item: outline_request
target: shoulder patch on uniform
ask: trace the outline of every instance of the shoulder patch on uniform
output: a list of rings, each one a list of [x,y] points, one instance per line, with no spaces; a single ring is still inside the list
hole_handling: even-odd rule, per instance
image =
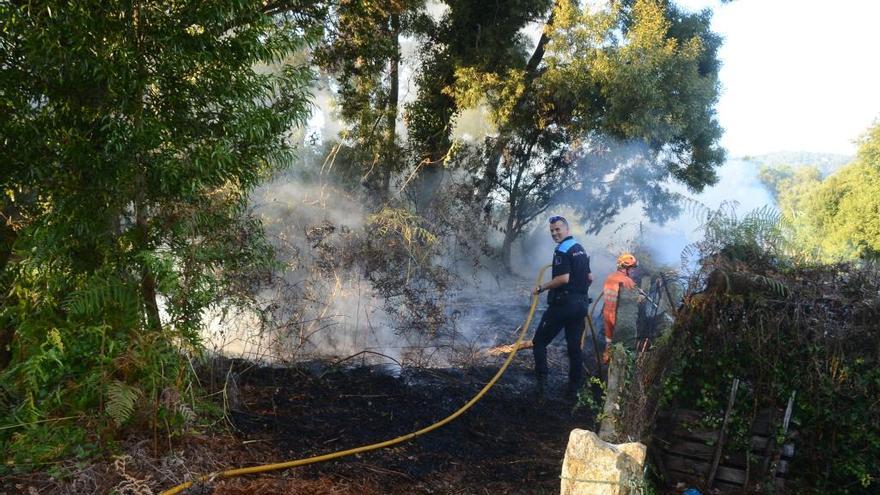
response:
[[[578,243],[573,239],[567,239],[563,241],[558,245],[557,250],[563,253],[567,253],[571,247],[572,247]]]

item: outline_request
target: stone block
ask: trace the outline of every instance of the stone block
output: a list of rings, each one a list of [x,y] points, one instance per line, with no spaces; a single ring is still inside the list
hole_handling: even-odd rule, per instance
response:
[[[643,471],[646,455],[646,446],[640,443],[611,444],[602,440],[594,433],[587,430],[576,429],[571,432],[563,463],[560,495],[628,495],[638,493],[635,488],[643,485]]]

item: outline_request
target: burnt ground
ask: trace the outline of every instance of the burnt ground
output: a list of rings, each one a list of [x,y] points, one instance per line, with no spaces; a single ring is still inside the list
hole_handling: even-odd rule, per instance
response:
[[[377,493],[402,494],[464,494],[491,493],[522,494],[558,493],[561,464],[570,429],[593,427],[593,414],[585,408],[574,410],[574,403],[561,398],[565,380],[560,373],[554,376],[546,401],[539,403],[532,392],[529,352],[525,352],[486,396],[460,418],[438,430],[396,446],[325,463],[296,468],[296,477],[305,480],[337,480],[341,484],[360,483],[359,494],[373,486]],[[448,369],[408,369],[396,376],[385,369],[370,366],[341,369],[325,368],[319,365],[307,369],[251,368],[240,371],[241,408],[230,415],[242,442],[270,444],[280,457],[264,460],[272,463],[328,453],[397,437],[429,425],[453,412],[475,395],[498,368],[485,366],[468,370]],[[219,483],[206,493],[227,493],[226,486],[247,491],[248,482],[264,491],[267,479],[256,476],[248,479]]]
[[[54,468],[6,476],[0,479],[0,494],[84,494],[155,495],[179,483],[208,473],[324,454],[385,440],[417,430],[449,415],[472,398],[500,366],[501,358],[485,358],[477,367],[445,369],[429,368],[403,370],[364,366],[342,368],[318,361],[293,368],[263,367],[236,361],[240,405],[223,420],[201,415],[185,437],[156,438],[151,430],[132,429],[121,444],[103,457],[84,462],[73,459],[54,464]],[[562,341],[550,346],[551,383],[546,402],[538,403],[533,394],[531,351],[520,351],[508,371],[480,402],[452,423],[420,437],[392,447],[315,465],[215,481],[184,492],[204,495],[275,494],[322,495],[443,494],[558,494],[560,469],[570,429],[594,427],[593,413],[585,408],[574,410],[574,402],[562,399],[567,367]],[[204,385],[223,383],[229,364],[217,363]],[[220,393],[211,395],[221,403]]]

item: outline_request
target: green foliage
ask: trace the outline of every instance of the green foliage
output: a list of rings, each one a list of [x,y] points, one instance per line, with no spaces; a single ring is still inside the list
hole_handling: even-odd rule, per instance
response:
[[[531,22],[544,16],[553,3],[548,0],[530,1],[518,0],[499,4],[498,8],[488,9],[478,0],[451,0],[444,2],[449,8],[437,21],[424,16],[415,27],[416,34],[421,35],[421,51],[427,55],[425,62],[417,71],[418,94],[415,100],[406,106],[408,130],[411,136],[411,145],[417,156],[429,156],[435,158],[444,155],[449,146],[455,120],[461,111],[475,103],[476,95],[483,91],[493,106],[491,111],[498,125],[504,124],[508,118],[521,118],[524,109],[515,107],[519,97],[525,89],[524,80],[530,75],[524,75],[529,55],[528,41],[521,31]]]
[[[524,81],[525,75],[522,70],[510,69],[504,74],[478,72],[474,67],[462,67],[455,70],[455,83],[450,87],[444,88],[443,92],[453,98],[459,108],[475,108],[482,104],[487,104],[490,110],[490,118],[493,124],[498,125],[507,123],[512,119],[516,106],[524,91]]]
[[[0,163],[0,201],[5,221],[0,273],[0,351],[7,350],[0,376],[11,398],[0,412],[3,424],[32,425],[0,431],[1,451],[47,460],[75,449],[78,437],[54,436],[48,451],[39,446],[53,425],[34,421],[85,413],[85,419],[73,426],[91,434],[100,429],[93,412],[100,408],[118,424],[141,425],[158,420],[171,429],[177,422],[163,420],[167,407],[157,399],[168,391],[189,386],[188,358],[198,354],[203,312],[224,304],[250,304],[253,290],[273,266],[271,249],[246,205],[249,192],[267,176],[292,163],[292,132],[307,116],[309,69],[287,63],[315,33],[308,18],[312,10],[270,16],[263,2],[144,2],[133,3],[95,2],[0,5],[0,58],[4,64],[0,83]]]
[[[818,236],[815,240],[825,259],[880,258],[880,174],[880,157],[871,153],[870,147],[880,142],[880,123],[874,129],[872,140],[866,139],[855,162],[828,178],[806,199],[803,209],[800,213],[801,218],[817,231]]]
[[[105,411],[117,425],[122,425],[131,417],[134,411],[136,401],[141,395],[141,391],[136,388],[117,380],[115,380],[107,385],[107,402],[105,406]]]
[[[494,180],[489,208],[496,201],[503,205],[507,218],[499,221],[499,229],[505,233],[504,252],[526,225],[553,205],[571,205],[585,217],[590,232],[598,232],[620,209],[639,201],[645,204],[645,214],[653,221],[663,221],[678,213],[679,197],[664,186],[670,177],[697,191],[716,180],[714,168],[723,162],[724,154],[718,144],[721,132],[713,113],[718,94],[717,49],[721,40],[710,30],[708,13],[684,14],[666,2],[642,0],[601,7],[573,2],[556,2],[542,40],[540,65],[528,67],[521,84],[516,81],[515,100],[488,86],[486,102],[495,106],[495,115],[510,115],[501,125],[499,140],[490,144],[496,150],[486,158],[487,180]],[[472,79],[477,88],[484,89],[487,75]],[[508,74],[499,71],[494,77],[504,80]]]
[[[583,132],[600,131],[614,138],[643,142],[650,151],[664,151],[656,160],[674,177],[695,191],[715,182],[714,167],[723,162],[724,154],[717,143],[721,130],[714,118],[714,104],[718,98],[717,54],[721,39],[709,29],[711,13],[685,14],[666,2],[640,0],[632,2],[622,2],[618,10],[594,12],[586,9],[569,13],[554,28],[554,35],[548,48],[548,78],[559,86],[552,93],[569,97],[571,101],[555,99],[552,107],[568,110],[567,117]]]
[[[880,351],[875,329],[880,312],[880,276],[874,264],[830,265],[806,265],[789,256],[781,226],[770,213],[746,215],[739,221],[731,211],[710,213],[705,228],[706,240],[694,246],[692,253],[699,261],[691,279],[691,288],[674,330],[681,347],[675,375],[666,380],[675,394],[667,399],[674,406],[699,409],[706,419],[704,426],[712,426],[722,417],[733,378],[741,379],[726,452],[735,454],[747,451],[751,442],[750,431],[758,410],[776,410],[773,432],[779,443],[794,441],[796,450],[788,479],[797,493],[875,493],[878,470],[874,461],[880,454],[880,404],[864,398],[880,395]],[[786,436],[781,427],[782,411],[794,391],[796,397],[791,429]],[[755,482],[767,474],[755,470]]]
[[[41,425],[30,425],[20,428],[12,434],[6,444],[10,448],[0,472],[25,472],[35,470],[43,470],[52,465],[52,461],[63,456],[70,456],[80,459],[93,455],[97,453],[97,447],[92,441],[85,428],[74,424],[61,422],[48,427]]]
[[[794,168],[787,165],[768,166],[764,164],[759,171],[759,178],[770,190],[776,199],[787,207],[797,208],[797,201],[806,195],[810,189],[823,179],[820,170],[814,166],[809,166]]]
[[[346,156],[337,172],[346,173],[368,188],[375,198],[384,199],[388,194],[390,174],[400,170],[397,127],[400,86],[399,71],[401,60],[400,37],[412,33],[419,17],[418,12],[425,4],[424,0],[409,0],[390,2],[368,2],[344,0],[331,3],[329,21],[324,38],[315,53],[315,63],[333,76],[337,85],[339,115],[348,126],[341,132],[342,144],[346,145]]]
[[[876,259],[880,256],[880,160],[880,123],[875,123],[860,140],[858,155],[854,161],[823,180],[817,167],[805,167],[794,169],[784,166],[761,168],[761,179],[775,195],[792,238],[794,247],[800,255],[810,259],[828,262],[857,259]]]
[[[585,386],[577,394],[577,399],[573,410],[576,411],[581,408],[585,408],[595,413],[596,417],[595,422],[600,423],[603,417],[602,405],[603,405],[606,393],[606,384],[598,377],[594,376],[590,376]],[[598,398],[593,395],[593,388],[601,391]]]

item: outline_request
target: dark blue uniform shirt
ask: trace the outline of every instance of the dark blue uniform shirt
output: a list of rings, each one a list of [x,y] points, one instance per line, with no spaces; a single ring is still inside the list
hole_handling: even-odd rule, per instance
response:
[[[587,295],[589,287],[588,275],[590,271],[590,259],[583,247],[570,236],[559,243],[554,252],[552,271],[552,277],[564,274],[569,274],[569,282],[556,289],[551,289],[548,293],[548,302],[552,303],[569,295]]]

